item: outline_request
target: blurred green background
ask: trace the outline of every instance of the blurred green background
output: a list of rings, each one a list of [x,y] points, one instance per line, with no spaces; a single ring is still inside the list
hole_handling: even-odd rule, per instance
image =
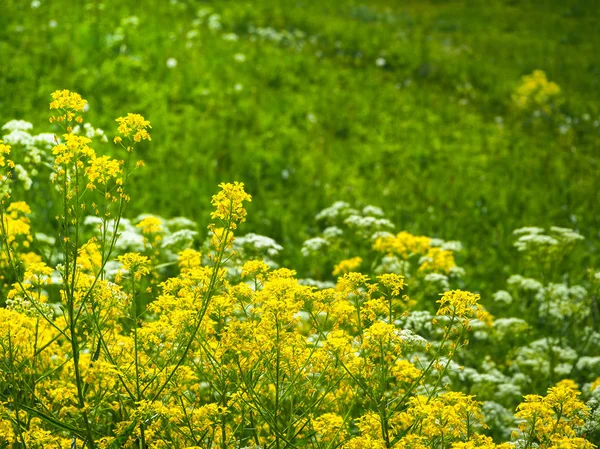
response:
[[[114,118],[138,111],[153,123],[152,141],[139,149],[147,167],[135,176],[128,216],[147,211],[168,217],[183,215],[207,224],[211,197],[220,181],[243,181],[254,198],[243,231],[269,235],[287,248],[282,263],[301,267],[299,248],[303,240],[315,233],[315,213],[337,200],[381,206],[399,229],[465,243],[464,261],[470,288],[486,290],[499,287],[517,260],[511,233],[517,227],[558,225],[575,228],[588,238],[573,269],[595,264],[600,232],[599,196],[600,126],[600,9],[597,1],[402,1],[264,0],[259,2],[170,0],[107,0],[100,2],[52,0],[0,0],[0,124],[16,118],[32,121],[37,132],[54,130],[48,122],[49,94],[58,88],[77,91],[90,102],[89,121],[112,136],[116,128]],[[511,97],[523,76],[542,69],[561,88],[562,104],[552,114],[539,116],[516,109]],[[96,151],[112,151],[111,143]]]

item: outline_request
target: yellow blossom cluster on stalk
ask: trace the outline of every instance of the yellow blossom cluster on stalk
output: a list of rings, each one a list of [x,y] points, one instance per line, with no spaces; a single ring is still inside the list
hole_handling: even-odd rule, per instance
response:
[[[178,251],[166,271],[157,270],[154,254],[166,228],[160,218],[148,215],[136,224],[143,241],[140,251],[117,251],[119,228],[128,198],[126,191],[132,147],[125,147],[125,162],[96,155],[91,143],[70,133],[68,125],[76,117],[66,114],[61,122],[68,131],[55,146],[55,180],[61,208],[58,218],[62,253],[53,259],[34,252],[29,207],[18,200],[1,205],[3,268],[14,273],[0,316],[0,448],[48,447],[101,449],[230,448],[324,448],[507,449],[514,445],[494,440],[487,434],[482,405],[474,395],[451,390],[446,378],[467,342],[474,319],[490,324],[477,294],[455,289],[442,295],[435,319],[427,318],[431,341],[413,331],[408,321],[421,315],[407,292],[405,276],[395,273],[366,274],[355,271],[362,265],[358,257],[340,263],[336,284],[319,288],[302,282],[295,271],[254,258],[232,268],[229,263],[238,226],[246,220],[246,204],[252,200],[241,183],[223,183],[211,201],[213,208],[209,239],[202,251],[191,247]],[[544,396],[527,396],[515,414],[520,423],[512,439],[526,449],[593,448],[582,431],[589,413],[573,383],[561,382]],[[378,249],[404,257],[419,255],[433,260],[437,269],[446,270],[450,263],[437,262],[429,239],[403,234],[376,242]],[[131,114],[119,122],[120,138],[131,137],[131,146],[143,141],[150,122]],[[82,112],[85,100],[63,91],[53,97],[54,110]],[[85,204],[92,202],[99,233],[90,238],[83,230]]]
[[[539,109],[545,113],[551,113],[552,107],[560,103],[560,99],[561,89],[556,83],[548,81],[545,71],[535,70],[532,74],[523,76],[521,83],[514,92],[513,97],[513,102],[519,109],[524,110]]]
[[[66,125],[67,132],[71,132],[71,126],[69,122],[83,123],[83,118],[81,113],[84,112],[87,102],[77,93],[66,90],[60,90],[52,93],[51,95],[53,100],[50,104],[50,110],[56,111],[59,115],[53,115],[50,119],[51,124],[55,122]]]
[[[5,157],[10,154],[11,150],[11,146],[7,144],[4,144],[2,140],[0,140],[0,167],[4,167],[8,166],[10,168],[14,168],[14,162]],[[0,172],[0,182],[5,181],[7,176]]]
[[[345,273],[357,271],[364,260],[360,257],[354,257],[352,258],[343,260],[338,263],[334,268],[333,272],[333,276],[338,276]]]
[[[118,131],[122,136],[116,138],[116,143],[120,143],[123,137],[130,138],[135,142],[140,142],[143,140],[151,140],[151,136],[146,129],[151,128],[150,122],[144,119],[144,117],[139,114],[128,113],[126,117],[117,118],[116,120],[119,124]]]
[[[394,236],[390,236],[378,237],[373,245],[373,249],[381,253],[395,255],[405,260],[415,256],[420,257],[419,264],[419,271],[426,272],[437,272],[447,274],[456,266],[454,255],[452,251],[433,246],[429,237],[413,235],[405,231],[403,231]]]
[[[526,395],[523,402],[517,408],[516,417],[521,421],[516,436],[521,436],[528,441],[538,444],[541,449],[575,448],[590,449],[594,447],[591,443],[578,436],[575,429],[579,428],[584,425],[586,419],[589,415],[586,405],[577,397],[581,394],[575,383],[569,380],[560,381],[556,386],[549,389],[546,396],[534,395]]]

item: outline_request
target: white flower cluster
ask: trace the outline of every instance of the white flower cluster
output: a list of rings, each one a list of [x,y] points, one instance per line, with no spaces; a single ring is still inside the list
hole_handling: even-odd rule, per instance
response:
[[[545,251],[567,247],[585,238],[576,231],[568,228],[552,226],[547,234],[544,228],[534,227],[526,227],[518,229],[513,232],[518,238],[513,245],[521,252],[530,252],[537,253],[541,251]]]
[[[23,120],[11,120],[2,126],[2,135],[0,138],[4,143],[13,146],[11,158],[15,163],[13,181],[22,186],[26,191],[31,190],[36,178],[45,166],[49,166],[52,160],[49,149],[55,144],[55,139],[54,135],[46,133],[35,135],[30,132],[33,128],[32,124]]]

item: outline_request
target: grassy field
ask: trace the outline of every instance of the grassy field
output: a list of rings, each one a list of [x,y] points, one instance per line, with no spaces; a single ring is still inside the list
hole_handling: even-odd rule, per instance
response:
[[[596,260],[600,227],[599,200],[600,101],[599,13],[594,1],[317,1],[205,2],[165,0],[84,2],[2,0],[0,19],[0,123],[19,117],[33,122],[38,132],[55,130],[47,122],[48,93],[63,87],[79,92],[90,102],[89,121],[111,134],[116,126],[108,117],[135,110],[151,120],[154,139],[140,150],[148,166],[135,177],[128,216],[147,211],[169,217],[183,215],[203,223],[208,218],[208,201],[219,181],[243,181],[254,198],[246,230],[269,235],[286,247],[282,262],[300,268],[300,243],[317,232],[316,213],[336,200],[380,206],[400,230],[464,242],[470,288],[492,291],[516,263],[512,230],[525,225],[574,227],[588,239],[576,264],[586,266]],[[536,118],[515,108],[512,96],[523,76],[542,69],[561,89],[562,103],[553,115]]]

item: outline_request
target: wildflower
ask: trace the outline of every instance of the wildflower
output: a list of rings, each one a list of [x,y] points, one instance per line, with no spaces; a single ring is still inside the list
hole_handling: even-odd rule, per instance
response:
[[[138,281],[145,275],[149,274],[149,261],[148,257],[141,255],[137,253],[127,253],[123,255],[118,257],[119,262],[123,263],[123,269],[129,272],[130,275],[133,276],[134,280]]]
[[[586,406],[578,397],[580,393],[572,381],[567,380],[559,383],[554,387],[549,388],[546,396],[532,395],[525,396],[525,401],[518,406],[516,416],[520,420],[519,429],[522,435],[528,435],[532,439],[542,442],[547,442],[553,440],[562,439],[561,445],[556,448],[567,447],[586,447],[585,445],[575,446],[564,445],[564,437],[571,438],[576,437],[576,429],[584,424],[584,420],[589,414]]]
[[[86,168],[86,174],[91,184],[87,186],[93,185],[96,182],[106,185],[110,179],[119,177],[122,173],[122,162],[118,160],[113,159],[108,156],[97,157],[93,156],[89,162],[89,167]]]
[[[11,150],[11,146],[10,145],[4,144],[2,140],[0,140],[0,166],[4,167],[7,163],[7,161],[4,156],[10,154]],[[9,166],[15,166],[13,165],[15,164],[10,161],[8,161]]]
[[[234,182],[236,183],[221,183],[219,186],[222,190],[211,198],[211,203],[217,209],[210,214],[213,219],[219,219],[230,223],[231,229],[236,229],[238,223],[244,222],[247,213],[243,205],[243,201],[251,202],[252,197],[244,191],[244,183]]]
[[[375,242],[373,247],[376,251],[385,253],[394,254],[406,259],[407,258],[414,254],[423,254],[430,248],[431,240],[430,238],[422,236],[416,236],[404,231],[403,231],[394,236],[379,237]]]
[[[458,392],[448,392],[440,396],[429,399],[425,396],[415,396],[410,398],[409,402],[410,406],[405,415],[409,422],[420,420],[421,435],[431,438],[442,437],[459,439],[467,437],[472,427],[478,423],[483,423],[483,416],[478,403],[474,400],[474,396],[465,395]]]
[[[59,111],[62,114],[58,116],[53,116],[49,119],[51,123],[65,121],[69,122],[74,120],[79,123],[83,121],[82,117],[77,114],[84,111],[87,103],[80,95],[74,92],[70,92],[69,90],[58,90],[51,94],[53,100],[50,104],[50,109]]]
[[[136,226],[137,228],[141,229],[143,234],[158,233],[162,231],[162,226],[163,222],[160,218],[153,216],[148,216],[141,220]]]
[[[333,272],[333,276],[338,276],[341,274],[343,274],[357,270],[361,264],[363,260],[361,257],[354,257],[354,258],[343,260],[336,265],[335,266]]]
[[[317,438],[320,442],[329,443],[338,438],[343,440],[345,438],[344,421],[343,417],[334,413],[326,413],[319,416],[312,422]]]
[[[440,305],[436,315],[444,315],[455,316],[463,319],[464,324],[468,323],[468,319],[475,317],[482,319],[485,318],[485,314],[482,308],[478,303],[480,299],[480,295],[471,293],[466,291],[456,290],[452,290],[443,294],[441,299],[437,301]]]
[[[560,101],[560,97],[561,89],[556,83],[548,81],[545,72],[536,69],[532,74],[523,76],[520,86],[515,91],[513,95],[513,101],[519,109],[523,109],[538,108],[547,113],[551,112],[552,106]]]
[[[135,142],[139,142],[142,140],[151,140],[150,134],[148,133],[147,128],[151,128],[150,122],[146,120],[142,115],[138,114],[128,113],[126,117],[122,117],[115,119],[119,123],[118,130],[122,137],[127,137],[132,138]]]
[[[22,120],[11,120],[2,126],[2,130],[5,130],[10,132],[17,131],[22,131],[26,132],[32,129],[33,127],[32,123]]]
[[[401,290],[403,290],[406,285],[404,276],[392,273],[389,273],[377,276],[379,283],[390,290],[392,296],[399,296]]]
[[[263,260],[252,260],[245,263],[242,268],[241,277],[251,277],[256,278],[260,280],[264,279],[265,274],[271,269]]]
[[[419,268],[420,271],[427,271],[442,272],[448,274],[456,265],[453,252],[436,247],[428,248],[427,254],[420,260],[421,265]]]
[[[182,272],[188,271],[192,269],[200,267],[202,264],[202,254],[196,250],[190,249],[185,249],[178,254],[178,263],[179,267]]]
[[[91,143],[91,139],[83,136],[79,136],[69,133],[63,135],[65,139],[65,143],[61,143],[53,147],[52,153],[55,157],[55,165],[58,166],[62,164],[69,164],[74,160],[78,163],[81,156],[85,156],[89,158],[95,157],[95,151],[87,144]]]

